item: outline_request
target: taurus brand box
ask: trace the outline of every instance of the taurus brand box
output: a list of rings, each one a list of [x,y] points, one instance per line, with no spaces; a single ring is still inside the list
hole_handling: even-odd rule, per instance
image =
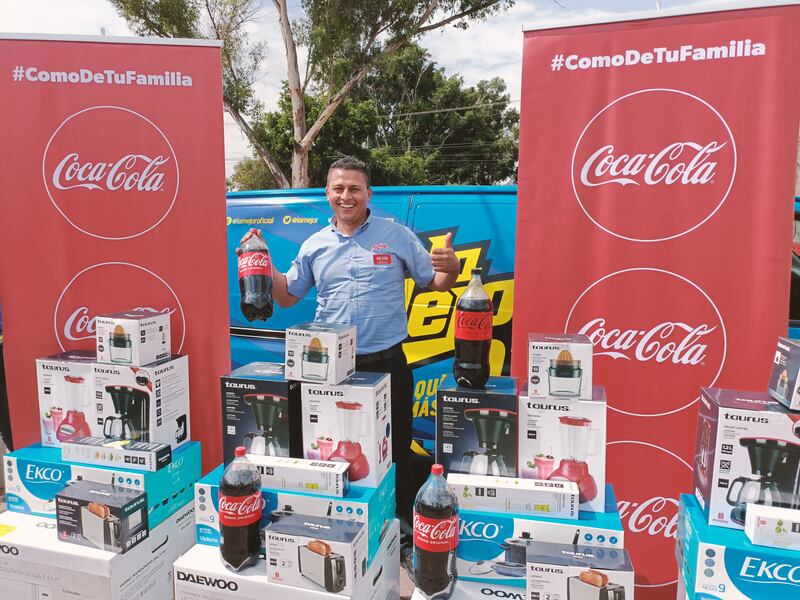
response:
[[[262,516],[262,527],[289,514],[297,513],[320,517],[333,517],[365,523],[367,531],[368,551],[370,563],[378,549],[383,532],[388,522],[395,515],[395,467],[393,466],[376,488],[352,486],[344,497],[325,496],[292,491],[262,488],[263,507]],[[219,546],[220,541],[218,507],[219,485],[223,470],[222,465],[202,478],[195,486],[195,498],[197,543],[206,545]]]
[[[604,511],[605,502],[606,434],[606,418],[607,406],[604,387],[593,386],[592,399],[540,398],[521,396],[519,404],[519,476],[525,478],[575,481],[580,492],[581,511]]]
[[[61,459],[61,450],[34,445],[7,454],[3,459],[5,475],[8,510],[52,518],[56,516],[55,497],[69,482],[83,480],[117,485],[147,491],[150,528],[155,527],[181,506],[192,500],[194,483],[201,477],[201,452],[199,442],[190,442],[180,447],[173,455],[173,460],[166,468],[153,472],[106,466],[69,463]]]
[[[288,586],[269,582],[263,562],[236,573],[227,569],[223,564],[218,550],[207,546],[197,545],[175,562],[174,575],[176,600],[261,600],[267,598],[286,600],[317,600],[350,598],[354,600],[399,600],[399,569],[400,562],[399,539],[399,521],[392,519],[381,540],[379,549],[365,576],[356,586],[352,595],[333,594],[328,591]]]
[[[166,360],[141,368],[119,365],[95,364],[93,368],[94,378],[94,401],[96,408],[96,419],[92,427],[92,436],[170,444],[173,449],[190,439],[188,357],[184,355],[174,355]]]
[[[581,334],[543,334],[531,333],[528,337],[528,396],[535,397],[591,398],[592,390],[592,367],[593,347],[589,337]]]
[[[745,522],[747,503],[758,497],[760,503],[790,508],[800,508],[800,417],[769,397],[768,393],[703,388],[700,399],[694,477],[694,492],[711,525],[742,529]]]
[[[578,500],[579,494],[577,485],[570,481],[551,481],[470,475],[453,473],[447,475],[447,484],[457,496],[461,509],[480,510],[495,512],[511,512],[531,515],[570,519],[578,519]]]
[[[355,372],[356,326],[341,324],[331,324],[319,322],[312,322],[298,325],[286,329],[285,353],[286,375],[287,379],[320,383],[339,384]]]
[[[365,529],[361,523],[351,521],[304,515],[290,515],[270,524],[265,530],[267,551],[267,577],[270,582],[345,595],[352,595],[361,580],[365,577],[367,566],[367,557]]]
[[[73,351],[36,359],[37,386],[42,444],[46,446],[60,446],[62,441],[83,435],[90,435],[94,416],[94,404],[92,400],[93,386],[93,364],[97,361],[94,351]]]
[[[789,408],[795,410],[800,410],[800,343],[796,340],[781,337],[778,341],[769,382],[769,395]]]
[[[800,510],[775,507],[756,504],[749,504],[747,508],[745,531],[748,538],[753,544],[795,550],[800,550]]]
[[[389,374],[357,372],[337,386],[302,383],[302,420],[303,454],[307,459],[324,460],[343,460],[350,464],[348,474],[350,482],[365,486],[377,486],[392,464],[391,441],[391,395]]]
[[[171,447],[167,444],[140,442],[129,440],[114,440],[105,438],[89,437],[81,437],[68,442],[64,442],[62,446],[62,459],[68,462],[79,462],[111,466],[133,468],[146,471],[156,471],[166,467],[171,463],[172,455]]]
[[[222,405],[223,460],[226,465],[233,460],[235,448],[244,445],[250,454],[302,457],[302,439],[300,407],[300,383],[285,379],[283,363],[253,362],[238,368],[221,378]]]
[[[437,393],[436,436],[436,457],[447,473],[467,473],[507,477],[516,477],[517,467],[518,388],[516,377],[490,377],[484,390],[459,387],[451,380],[444,386],[440,386]]]
[[[193,506],[189,503],[171,515],[169,519],[150,531],[150,536],[126,553],[118,554],[86,546],[61,542],[57,538],[56,522],[33,516],[7,512],[0,515],[0,545],[10,550],[0,558],[0,597],[9,600],[114,600],[167,599],[172,598],[171,572],[174,561],[192,545]]]
[[[578,545],[535,542],[527,546],[527,594],[528,598],[555,599],[594,599],[609,598],[630,600],[634,599],[634,570],[626,550],[621,548],[609,549]]]
[[[459,544],[457,550],[457,571],[460,579],[521,587],[525,586],[526,545],[536,542],[548,542],[564,544],[576,544],[606,548],[622,548],[624,544],[624,532],[610,483],[605,495],[607,512],[579,512],[579,520],[542,518],[526,515],[502,514],[462,509],[459,514]]]
[[[349,489],[348,470],[348,463],[335,461],[322,461],[294,458],[253,455],[247,457],[254,463],[261,475],[262,487],[271,489],[301,491],[311,494],[316,494],[343,497]]]
[[[95,320],[97,358],[99,362],[138,366],[144,366],[169,357],[171,353],[170,322],[170,314],[131,311],[97,316]]]

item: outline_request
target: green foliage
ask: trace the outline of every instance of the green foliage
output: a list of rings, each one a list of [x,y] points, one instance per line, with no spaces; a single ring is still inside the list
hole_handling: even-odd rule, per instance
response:
[[[126,20],[131,28],[139,35],[157,35],[162,37],[191,38],[199,37],[199,20],[201,3],[197,0],[108,0]]]

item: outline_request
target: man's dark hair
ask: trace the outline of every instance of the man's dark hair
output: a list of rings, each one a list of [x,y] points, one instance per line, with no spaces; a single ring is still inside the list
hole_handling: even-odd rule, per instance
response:
[[[366,185],[369,190],[371,187],[371,179],[367,165],[363,161],[351,156],[344,156],[331,164],[328,170],[328,177],[333,169],[346,170],[351,170],[361,172],[364,176],[366,181]]]

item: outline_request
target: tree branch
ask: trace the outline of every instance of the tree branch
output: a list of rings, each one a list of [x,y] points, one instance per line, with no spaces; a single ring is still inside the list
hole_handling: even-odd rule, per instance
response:
[[[445,26],[453,22],[469,16],[473,14],[489,8],[493,5],[498,3],[498,0],[490,0],[466,10],[429,25],[420,27],[417,34],[425,33]],[[420,25],[426,21],[420,20]]]
[[[224,104],[225,109],[245,134],[248,140],[265,163],[276,182],[279,187],[286,189],[291,187],[289,182],[271,152],[260,143],[252,129],[236,108],[232,106],[229,102],[225,101]]]

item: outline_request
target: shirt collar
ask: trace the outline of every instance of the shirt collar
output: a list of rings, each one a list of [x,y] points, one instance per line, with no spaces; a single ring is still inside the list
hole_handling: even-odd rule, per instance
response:
[[[367,208],[367,216],[365,222],[355,231],[353,235],[354,236],[364,230],[368,227],[372,220],[372,214],[371,209]],[[335,215],[329,219],[330,226],[330,230],[339,235],[343,237],[352,237],[352,236],[348,236],[342,232],[336,227],[335,220]]]

